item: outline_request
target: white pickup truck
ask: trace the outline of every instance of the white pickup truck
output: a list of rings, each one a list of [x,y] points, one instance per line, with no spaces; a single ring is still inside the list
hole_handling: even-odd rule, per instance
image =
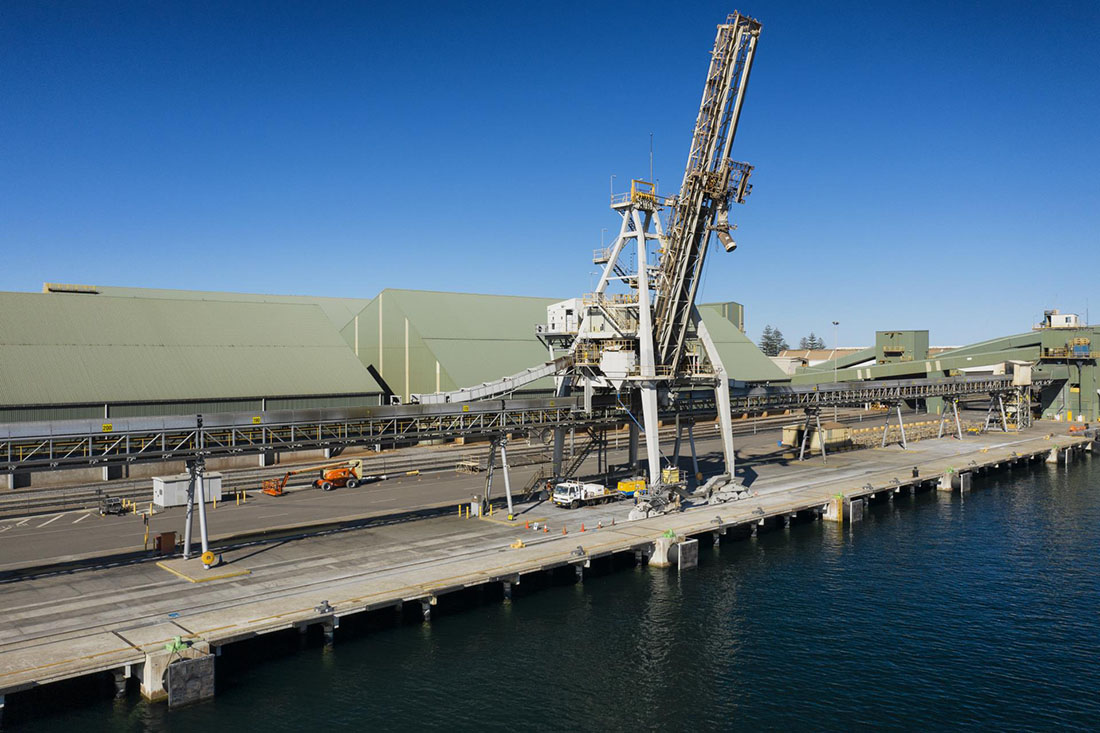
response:
[[[552,495],[552,499],[555,505],[571,508],[575,508],[588,504],[598,504],[622,499],[623,494],[599,484],[577,482],[579,481],[562,481],[555,486]]]

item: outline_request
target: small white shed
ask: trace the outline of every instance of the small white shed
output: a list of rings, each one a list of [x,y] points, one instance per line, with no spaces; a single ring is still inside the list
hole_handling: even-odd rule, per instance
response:
[[[186,506],[188,488],[190,481],[190,474],[184,473],[171,476],[153,478],[153,503],[159,507]],[[222,489],[222,474],[215,472],[204,472],[203,488],[206,502],[210,502],[216,499],[221,501]]]

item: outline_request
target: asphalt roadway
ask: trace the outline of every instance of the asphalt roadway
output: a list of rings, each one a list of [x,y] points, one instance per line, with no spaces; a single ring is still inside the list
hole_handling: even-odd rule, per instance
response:
[[[207,504],[210,539],[214,545],[230,543],[234,538],[271,532],[307,532],[309,527],[332,526],[338,522],[409,519],[450,508],[454,511],[485,491],[485,474],[459,474],[450,469],[417,475],[405,475],[351,489],[339,489],[327,492],[311,488],[294,490],[275,498],[253,490],[241,504],[231,494],[215,505]],[[70,512],[0,520],[0,572],[138,553],[144,549],[146,525],[142,514],[101,517],[96,511],[82,510]],[[760,464],[784,460],[777,443],[781,430],[777,428],[736,438],[739,478],[751,485]],[[173,531],[181,537],[186,516],[183,506],[161,510],[149,518],[149,548],[156,533]],[[700,470],[707,476],[719,470],[721,449],[718,438],[696,438]],[[520,493],[540,467],[530,464],[509,471],[514,495]],[[498,468],[494,478],[493,499],[504,498],[503,474]],[[691,471],[690,451],[686,439],[681,449],[680,467]],[[578,476],[592,475],[596,469],[594,454],[582,464]],[[627,450],[609,450],[611,464],[626,464]],[[879,425],[885,419],[877,416],[863,421],[863,426]],[[671,455],[673,441],[662,442],[663,455]],[[194,539],[198,541],[198,516],[194,520]],[[638,452],[644,460],[644,440]]]

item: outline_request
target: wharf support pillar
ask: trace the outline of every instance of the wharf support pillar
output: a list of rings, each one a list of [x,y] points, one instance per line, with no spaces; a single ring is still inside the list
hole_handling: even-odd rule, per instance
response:
[[[850,499],[838,494],[825,507],[821,516],[824,521],[830,521],[838,523],[862,521],[865,503],[864,499]]]
[[[698,540],[675,537],[662,536],[655,541],[653,551],[649,561],[650,566],[657,567],[668,567],[675,566],[681,570],[693,568],[698,565]]]

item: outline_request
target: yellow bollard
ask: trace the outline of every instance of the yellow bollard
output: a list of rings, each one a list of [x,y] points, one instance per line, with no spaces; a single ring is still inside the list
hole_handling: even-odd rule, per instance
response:
[[[463,513],[463,509],[461,504],[459,504],[458,507],[458,514],[459,518],[462,518]]]
[[[470,510],[468,506],[466,508],[466,518],[468,519],[470,515]]]
[[[493,512],[493,507],[491,503],[490,502],[489,509],[489,516],[492,516]]]
[[[216,496],[213,500],[213,507],[216,511],[217,505],[217,500]]]
[[[240,506],[240,492],[236,492],[236,505],[239,506]]]

